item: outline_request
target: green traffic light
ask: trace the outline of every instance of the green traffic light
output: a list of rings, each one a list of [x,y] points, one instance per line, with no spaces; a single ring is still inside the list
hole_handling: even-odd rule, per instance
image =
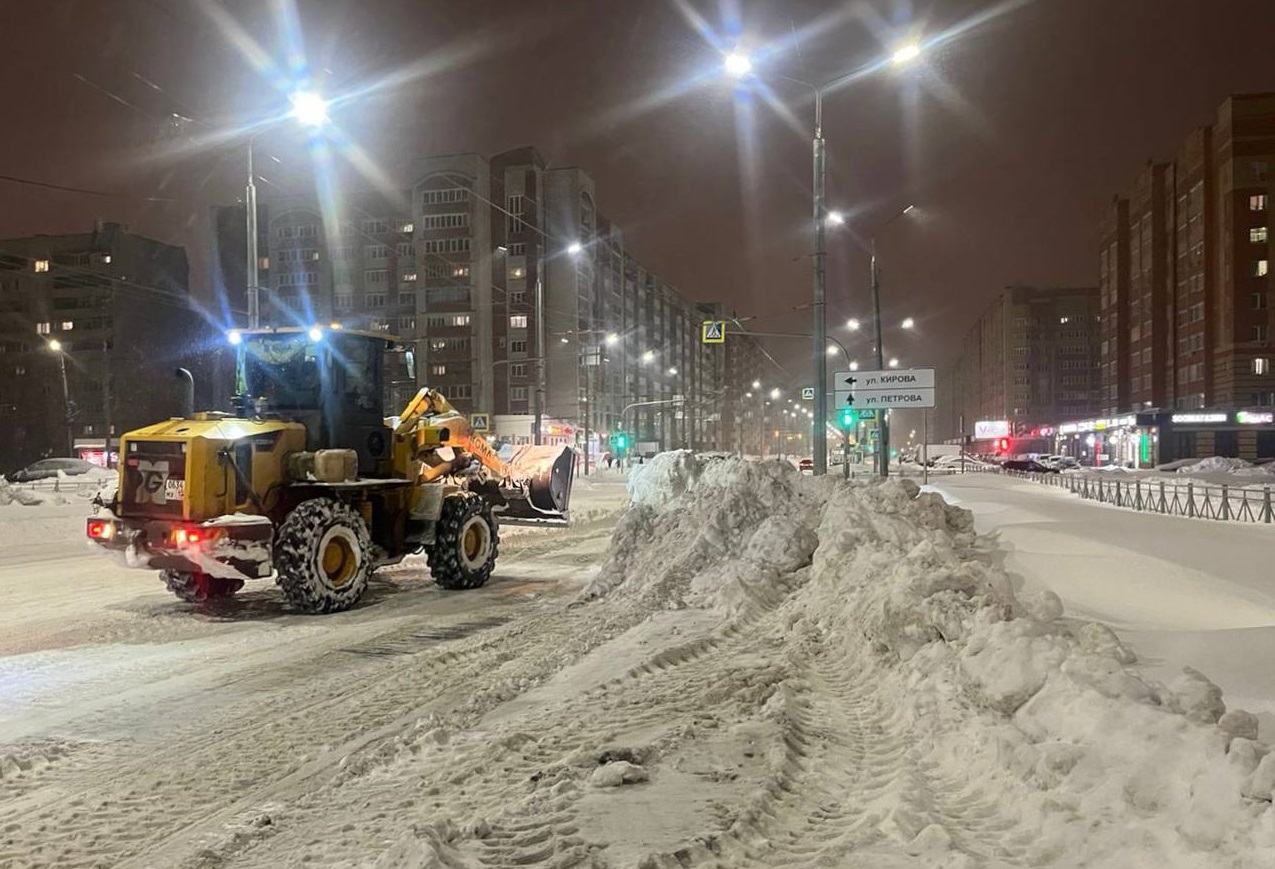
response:
[[[854,410],[848,408],[842,410],[840,420],[842,428],[848,429],[854,427],[857,423],[857,416]]]

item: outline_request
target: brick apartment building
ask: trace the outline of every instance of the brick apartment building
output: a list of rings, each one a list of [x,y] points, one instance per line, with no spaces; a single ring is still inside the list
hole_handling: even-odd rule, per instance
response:
[[[1172,163],[1148,162],[1126,195],[1115,197],[1100,227],[1099,282],[1102,302],[1101,411],[1121,425],[1106,428],[1132,436],[1151,433],[1158,460],[1199,455],[1275,456],[1275,427],[1270,424],[1275,406],[1275,348],[1270,337],[1270,203],[1274,194],[1270,169],[1275,160],[1275,93],[1233,95],[1219,107],[1214,124],[1195,129],[1185,138]],[[1114,460],[1137,461],[1127,450],[1109,449]]]
[[[342,194],[337,220],[326,223],[315,196],[275,196],[262,204],[263,323],[337,322],[387,331],[417,344],[419,382],[441,389],[464,413],[490,413],[499,438],[528,441],[536,402],[537,325],[535,298],[538,284],[544,294],[545,436],[551,440],[581,442],[581,434],[625,431],[650,448],[727,446],[733,421],[727,398],[745,390],[725,378],[740,365],[728,363],[728,355],[746,353],[750,340],[733,337],[725,347],[701,344],[698,324],[715,316],[715,308],[691,302],[629,254],[621,230],[599,212],[593,178],[578,168],[548,168],[534,148],[521,148],[490,157],[467,154],[422,158],[413,163],[410,186],[392,193]],[[241,207],[215,212],[214,260],[227,311],[241,309],[243,214]],[[606,448],[592,439],[595,454]]]
[[[1054,425],[1056,421],[1092,415],[1097,409],[1097,371],[1099,332],[1097,288],[1048,288],[1010,287],[987,308],[966,335],[960,355],[939,382],[936,430],[939,438],[955,438],[963,431],[971,434],[976,420],[1008,420],[1014,433],[1021,436]]]
[[[63,235],[45,235],[0,241],[0,432],[0,462],[6,471],[45,455],[66,456],[71,449],[98,458],[116,434],[171,416],[180,410],[181,387],[173,373],[178,365],[195,370],[201,391],[209,386],[200,365],[211,334],[189,299],[185,250],[131,233],[118,223],[99,223],[92,232]],[[66,391],[64,396],[59,365],[65,361]]]

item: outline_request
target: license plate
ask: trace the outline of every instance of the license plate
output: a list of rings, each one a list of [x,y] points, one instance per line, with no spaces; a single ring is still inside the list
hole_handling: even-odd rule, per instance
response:
[[[184,500],[184,479],[178,479],[168,478],[164,484],[164,494],[165,500],[172,501],[180,501]]]

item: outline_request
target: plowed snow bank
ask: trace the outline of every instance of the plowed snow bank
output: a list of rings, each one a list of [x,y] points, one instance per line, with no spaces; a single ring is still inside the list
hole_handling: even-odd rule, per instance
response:
[[[1132,867],[1265,867],[1275,845],[1275,815],[1270,806],[1275,757],[1257,741],[1253,718],[1240,710],[1227,715],[1218,689],[1192,670],[1168,686],[1144,681],[1125,667],[1134,657],[1105,626],[1060,618],[1062,606],[1052,593],[1027,599],[1016,598],[1010,577],[993,564],[990,541],[977,539],[970,514],[906,480],[859,486],[803,477],[787,464],[719,459],[664,454],[634,473],[629,487],[633,506],[618,525],[609,559],[585,596],[659,608],[704,607],[732,616],[776,608],[789,629],[774,654],[831,658],[853,674],[901,747],[889,786],[858,809],[861,847],[896,843],[907,853],[936,855],[930,866],[1020,865]],[[727,853],[764,829],[757,818],[740,817],[732,839],[715,844],[715,853]],[[864,696],[858,696],[847,716],[863,716]],[[862,747],[845,746],[846,766]]]

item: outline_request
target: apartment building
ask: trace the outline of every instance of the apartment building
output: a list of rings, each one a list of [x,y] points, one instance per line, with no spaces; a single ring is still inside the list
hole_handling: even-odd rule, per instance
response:
[[[966,335],[960,355],[943,380],[953,395],[938,412],[938,434],[946,439],[959,435],[963,419],[965,433],[971,433],[976,420],[1008,420],[1014,433],[1020,435],[1052,426],[1059,420],[1080,418],[1097,412],[1100,380],[1097,362],[1100,336],[1099,288],[1050,288],[1010,287],[987,308]]]
[[[0,461],[6,471],[42,456],[86,455],[103,462],[119,433],[172,416],[181,409],[182,386],[173,375],[179,365],[194,370],[202,401],[210,384],[205,363],[214,351],[215,332],[196,311],[189,298],[185,250],[134,234],[118,223],[100,223],[90,232],[61,235],[44,235],[0,241],[0,429]]]
[[[264,324],[334,322],[389,332],[417,345],[419,382],[440,389],[462,412],[488,414],[496,437],[516,442],[531,441],[537,407],[541,408],[543,436],[550,441],[584,444],[586,430],[594,453],[605,451],[605,436],[623,429],[649,449],[714,446],[724,430],[722,412],[713,404],[724,389],[722,349],[701,344],[698,326],[709,310],[685,298],[627,251],[622,231],[599,211],[594,179],[578,167],[548,168],[535,148],[523,147],[488,158],[474,154],[432,156],[413,161],[410,186],[390,192],[345,193],[325,211],[313,194],[273,196],[263,203]],[[537,396],[537,365],[544,360],[544,395]],[[213,245],[233,263],[233,241]],[[227,234],[236,230],[229,217],[219,225]]]
[[[1270,170],[1275,160],[1275,93],[1233,95],[1220,105],[1213,123],[1190,131],[1170,163],[1148,162],[1127,194],[1115,197],[1100,227],[1099,280],[1102,301],[1101,406],[1108,424],[1095,439],[1096,455],[1139,466],[1184,457],[1223,455],[1251,458],[1275,455],[1275,348],[1270,337],[1270,201],[1274,194]]]

